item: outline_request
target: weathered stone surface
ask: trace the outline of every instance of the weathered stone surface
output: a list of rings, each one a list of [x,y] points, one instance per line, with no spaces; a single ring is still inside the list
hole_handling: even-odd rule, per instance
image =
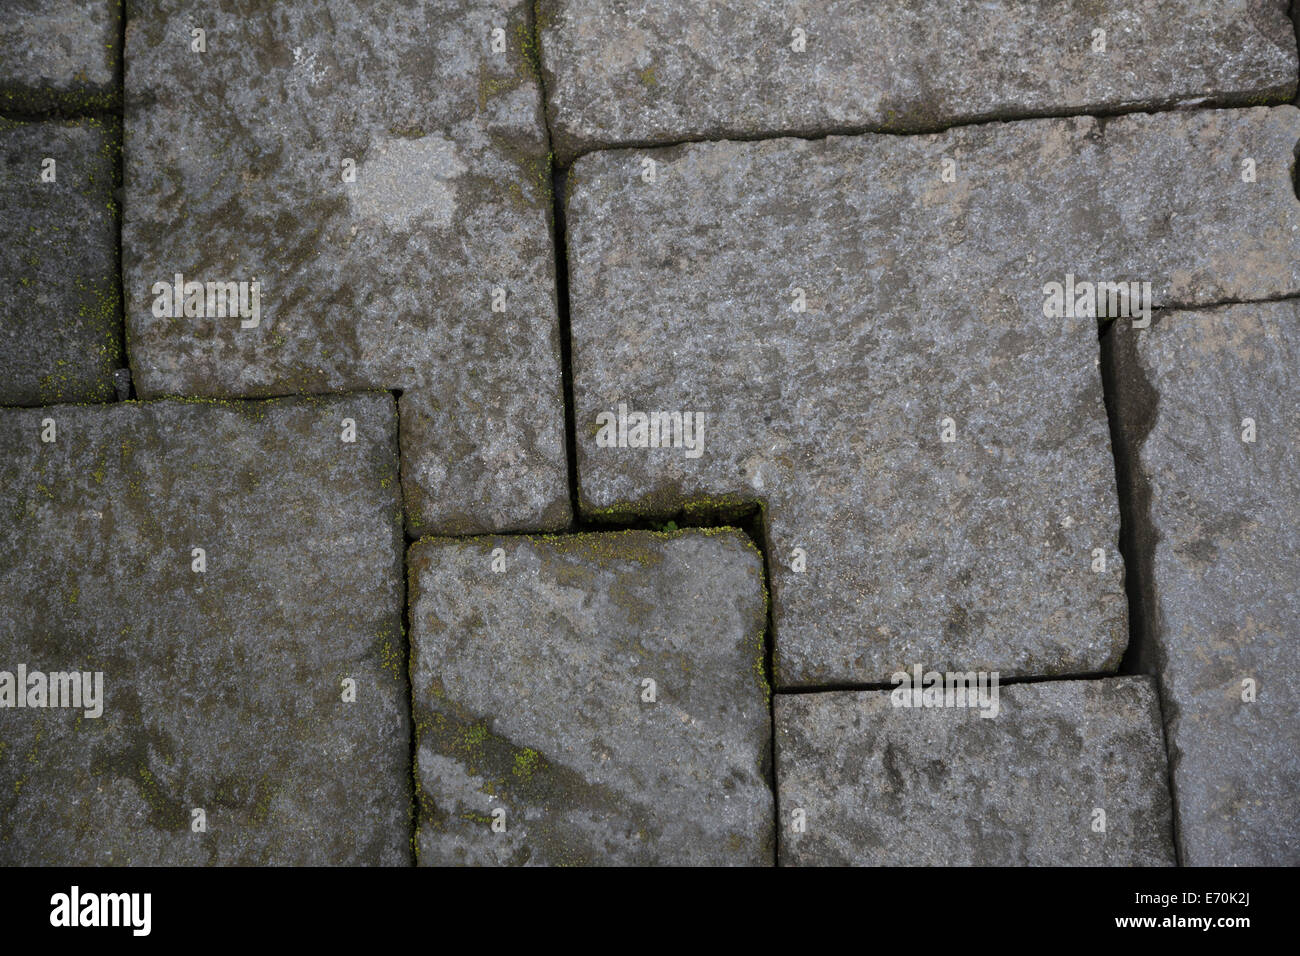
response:
[[[0,109],[33,112],[57,108],[72,111],[112,108],[119,102],[118,75],[121,53],[121,0],[6,0],[0,26]]]
[[[1156,693],[1149,677],[1037,683],[1000,687],[998,716],[987,719],[971,708],[914,709],[893,706],[890,691],[842,692],[777,696],[775,704],[780,860],[785,865],[1159,865],[1175,863],[1166,765]],[[792,829],[796,809],[804,812],[805,832]],[[1094,830],[1095,810],[1104,810],[1104,833]]]
[[[649,151],[611,151],[585,156],[573,166],[567,200],[580,509],[591,516],[663,514],[708,503],[766,502],[772,561],[777,686],[880,681],[914,663],[1036,675],[1073,674],[1115,669],[1127,641],[1114,471],[1100,381],[1095,319],[1044,318],[1044,284],[1073,275],[1092,281],[1148,280],[1156,304],[1300,293],[1300,211],[1290,174],[1300,111],[1284,108],[1048,120],[959,128],[942,135],[700,144]],[[597,447],[599,415],[623,403],[631,410],[704,413],[704,450]],[[1241,158],[1256,160],[1257,181],[1242,182]],[[945,158],[956,158],[956,182],[941,181]],[[1106,572],[1093,573],[1093,550],[1106,551]],[[957,441],[941,442],[942,423],[951,418]],[[795,548],[806,551],[807,571],[793,571]],[[644,159],[656,162],[654,184],[643,180]],[[795,311],[796,289],[805,293],[806,312]]]
[[[550,0],[541,4],[541,44],[551,124],[561,162],[589,149],[702,139],[739,138],[866,130],[928,130],[973,120],[1156,108],[1178,104],[1253,105],[1291,100],[1297,81],[1296,42],[1285,0],[1105,0],[1099,3],[1057,3],[1049,10],[1032,10],[1016,0],[955,4],[942,0],[901,3],[866,3],[842,0],[812,4],[742,0],[682,0],[609,4],[603,0]],[[804,31],[804,51],[796,52],[796,28]],[[1097,50],[1095,30],[1104,30],[1104,52]]]
[[[133,374],[140,395],[254,396],[369,388],[400,389],[412,531],[453,533],[561,526],[568,516],[548,154],[526,1],[332,0],[314,5],[175,0],[136,8],[128,26],[126,195],[123,252]],[[196,281],[260,281],[259,318],[156,315],[154,285],[177,275]],[[191,29],[204,29],[207,53],[191,52]],[[500,30],[505,52],[492,52],[493,30]],[[355,181],[345,181],[345,160],[355,163]]]
[[[410,724],[402,631],[402,547],[394,401],[381,394],[232,404],[166,402],[0,411],[0,670],[103,672],[103,716],[86,718],[83,710],[0,708],[0,864],[243,864],[402,863],[410,860]],[[205,809],[207,833],[192,832],[192,809]],[[57,423],[54,443],[40,441],[45,417]],[[356,442],[341,441],[344,418],[356,422]],[[356,702],[342,701],[344,678],[356,680]],[[193,571],[195,547],[205,549],[206,571]]]
[[[770,727],[763,670],[765,610],[761,556],[738,531],[688,531],[672,533],[634,531],[544,538],[425,539],[409,552],[414,709],[416,722],[420,862],[424,864],[765,864],[773,860],[772,797],[768,782]],[[504,810],[505,832],[492,831],[493,811]],[[643,701],[646,679],[655,681],[656,703]]]
[[[566,527],[571,518],[558,367],[536,357],[522,365],[539,376],[531,386],[523,380],[506,385],[498,373],[479,374],[471,364],[456,373],[457,391],[451,398],[431,389],[407,392],[400,398],[402,461],[401,467],[408,527],[413,538],[431,530],[449,534],[475,534],[490,530],[551,530]],[[468,331],[464,343],[470,355],[479,353],[480,345],[470,343]],[[484,355],[485,364],[495,361]]]
[[[1291,301],[1162,314],[1149,331],[1117,326],[1105,339],[1115,376],[1122,466],[1130,476],[1139,583],[1144,595],[1143,652],[1161,679],[1177,809],[1181,859],[1186,865],[1295,865],[1300,862],[1300,705],[1293,684],[1300,667],[1300,498],[1300,303]],[[1254,424],[1254,442],[1243,441],[1248,417]],[[1256,700],[1242,700],[1252,685]]]
[[[27,405],[108,400],[114,397],[114,371],[121,363],[122,314],[117,265],[117,214],[114,193],[120,129],[98,121],[19,123],[0,118],[0,163],[5,171],[0,179],[0,405]]]

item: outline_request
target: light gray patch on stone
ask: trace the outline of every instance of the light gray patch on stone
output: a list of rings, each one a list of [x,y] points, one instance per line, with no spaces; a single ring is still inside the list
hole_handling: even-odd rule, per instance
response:
[[[457,211],[455,180],[469,169],[458,157],[454,143],[437,133],[415,140],[398,138],[377,144],[371,157],[359,171],[358,186],[350,195],[354,217],[375,220],[384,228],[409,230],[414,225],[428,219],[436,227],[446,229],[452,225]]]
[[[94,120],[24,123],[0,119],[0,346],[0,405],[30,405],[111,400],[114,396],[114,372],[121,363],[121,298],[117,268],[117,225],[114,196],[119,128]]]
[[[888,691],[778,695],[775,705],[780,861],[783,865],[1004,866],[1016,865],[1153,866],[1175,864],[1167,773],[1156,693],[1150,677],[1122,677],[1101,680],[1050,682],[1000,687],[998,717],[984,718],[976,708],[896,708]],[[794,831],[797,809],[803,811],[804,832]],[[1097,829],[1098,810],[1104,811],[1104,832]]]
[[[1162,681],[1182,862],[1187,865],[1294,865],[1300,862],[1300,706],[1292,685],[1300,664],[1300,503],[1295,492],[1300,475],[1300,304],[1290,301],[1164,313],[1148,331],[1118,325],[1106,339],[1115,378],[1123,462],[1132,476],[1140,578],[1146,608],[1142,653]],[[1255,441],[1243,441],[1247,418],[1253,422]]]
[[[668,534],[639,531],[525,538],[425,539],[409,551],[414,709],[416,725],[420,863],[428,865],[456,864],[771,864],[773,856],[769,715],[762,667],[765,617],[761,556],[739,531],[687,531]],[[655,681],[656,702],[643,701],[646,679]],[[496,811],[504,813],[501,833],[491,828]]]
[[[561,163],[589,149],[691,140],[875,130],[916,131],[980,120],[1156,108],[1177,105],[1253,105],[1291,100],[1297,85],[1296,43],[1285,0],[1108,0],[1097,3],[1062,3],[1034,12],[1015,0],[954,4],[941,0],[901,3],[830,0],[813,4],[740,0],[635,0],[613,6],[601,0],[551,0],[540,5],[541,45],[551,125]],[[803,31],[803,51],[796,51],[796,29]]]
[[[503,431],[534,442],[520,449],[512,467],[532,469],[525,474],[477,472],[465,522],[437,525],[437,508],[411,514],[421,533],[511,529],[493,516],[563,513],[542,529],[566,523],[569,509],[562,436],[563,410],[548,149],[539,86],[529,61],[528,1],[434,0],[262,5],[255,13],[233,11],[215,0],[179,0],[163,9],[149,4],[128,25],[127,139],[123,268],[133,376],[139,395],[260,396],[377,388],[402,391],[405,407],[435,408],[457,423],[454,440],[465,467],[484,465]],[[155,316],[153,285],[179,273],[188,279],[262,282],[260,323],[246,329],[237,318]],[[404,422],[408,457],[437,457],[453,436]],[[464,485],[407,485],[416,500],[451,501]],[[207,54],[189,52],[190,28],[206,29]],[[506,53],[490,52],[491,30],[505,31]],[[505,290],[505,311],[492,311],[495,289]],[[345,181],[345,160],[353,161],[356,180]],[[436,445],[412,444],[423,433]]]
[[[0,861],[8,865],[403,864],[410,859],[410,715],[402,623],[402,547],[395,411],[391,395],[218,404],[169,402],[0,410],[0,670],[103,672],[103,716],[66,709],[0,709]],[[356,422],[356,442],[341,442],[345,417]],[[343,680],[356,680],[356,703],[343,702]],[[206,833],[192,831],[195,808],[206,811]],[[195,572],[193,548],[204,549],[206,571]],[[41,442],[46,418],[56,425],[55,441]]]
[[[944,134],[716,143],[586,155],[573,166],[567,200],[579,505],[588,518],[667,514],[704,502],[766,502],[775,619],[777,686],[881,682],[900,667],[956,665],[1039,677],[1115,670],[1128,640],[1114,468],[1100,378],[1096,320],[1044,317],[1047,282],[1149,281],[1154,305],[1300,293],[1300,210],[1291,177],[1300,111],[1284,108],[1033,121],[965,127]],[[598,448],[598,416],[623,403],[631,410],[701,412],[707,417],[704,453],[692,460],[679,448]],[[1256,157],[1257,181],[1240,180],[1242,156]],[[958,162],[955,183],[941,180],[947,157]],[[956,442],[941,441],[945,418],[956,426]],[[642,178],[646,159],[657,163],[653,185]],[[796,548],[806,554],[806,572],[793,571]],[[1106,571],[1092,571],[1098,548],[1106,554]],[[806,311],[794,309],[797,289],[805,290]]]
[[[0,27],[0,104],[4,109],[38,112],[57,108],[74,111],[112,107],[118,94],[117,71],[121,53],[121,0],[6,0]]]

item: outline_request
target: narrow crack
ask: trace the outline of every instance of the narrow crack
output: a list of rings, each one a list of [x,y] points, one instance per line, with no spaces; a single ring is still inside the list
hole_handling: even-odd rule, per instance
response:
[[[410,572],[409,561],[410,543],[404,540],[402,551],[401,571],[402,575],[402,634],[405,647],[408,709],[410,722],[409,733],[409,744],[411,775],[411,804],[410,863],[412,867],[418,866],[419,810],[419,796],[421,785],[419,779],[418,754],[414,692],[413,656],[409,606],[410,590],[409,578]]]
[[[406,657],[405,676],[407,687],[406,693],[409,719],[409,752],[411,780],[410,835],[409,840],[410,866],[418,866],[419,804],[420,784],[418,774],[418,755],[414,693],[413,652],[410,615],[410,575],[409,556],[411,546],[417,539],[410,536],[405,504],[406,497],[401,468],[402,454],[400,420],[400,400],[403,394],[403,389],[390,389],[397,421],[397,486],[401,510],[401,634]]]
[[[1152,575],[1151,562],[1155,537],[1149,514],[1150,491],[1136,464],[1136,455],[1153,422],[1158,397],[1153,388],[1139,375],[1136,360],[1136,336],[1132,329],[1117,330],[1115,321],[1099,320],[1100,363],[1103,392],[1108,421],[1120,515],[1120,536],[1118,546],[1125,563],[1125,591],[1129,614],[1129,643],[1120,665],[1120,672],[1130,674],[1155,674],[1152,657],[1150,616],[1153,612],[1150,584]],[[1140,421],[1132,420],[1133,409],[1143,409],[1145,413]],[[1122,420],[1121,404],[1128,410],[1129,420]],[[1158,324],[1161,316],[1154,315],[1152,322]]]
[[[1176,711],[1161,678],[1161,654],[1156,639],[1158,612],[1155,595],[1154,556],[1158,535],[1150,515],[1151,491],[1139,465],[1140,450],[1155,421],[1159,394],[1142,373],[1137,357],[1137,334],[1130,328],[1119,329],[1116,321],[1102,319],[1098,324],[1101,375],[1116,475],[1116,488],[1120,511],[1120,551],[1125,563],[1125,591],[1129,614],[1129,643],[1120,664],[1119,674],[1152,676],[1160,712],[1162,744],[1166,757],[1167,786],[1171,802],[1172,841],[1177,865],[1182,865],[1184,857],[1178,830],[1177,797],[1174,773],[1176,756],[1170,745],[1168,726]],[[1152,317],[1152,328],[1159,326],[1163,310],[1157,310]]]
[[[115,68],[115,82],[118,93],[117,109],[112,113],[116,118],[116,161],[114,191],[117,230],[115,263],[118,300],[120,304],[119,327],[119,368],[114,374],[118,401],[137,399],[134,377],[130,365],[126,316],[127,298],[124,273],[123,242],[123,228],[126,210],[125,198],[125,103],[126,11],[123,5],[119,9],[117,18],[119,55]],[[125,383],[121,382],[118,372],[125,372]]]
[[[754,514],[744,529],[762,555],[764,589],[766,600],[766,617],[764,637],[764,670],[769,689],[768,698],[769,727],[768,778],[772,796],[774,821],[772,854],[773,867],[780,867],[781,816],[780,807],[780,794],[777,777],[775,707],[777,693],[774,666],[775,644],[775,600],[771,570],[771,559],[765,511],[760,508]]]
[[[411,867],[418,866],[419,810],[421,786],[419,781],[418,750],[414,693],[413,648],[410,614],[410,548],[419,539],[411,536],[406,508],[406,495],[402,477],[401,412],[400,403],[404,389],[390,389],[397,418],[397,448],[396,463],[398,479],[397,487],[401,506],[401,625],[403,642],[405,647],[408,715],[410,720],[409,735],[411,802],[410,814],[411,828],[409,844]]]
[[[741,131],[717,130],[684,137],[597,143],[578,150],[566,159],[563,168],[567,170],[577,160],[591,153],[622,150],[665,149],[685,145],[720,142],[756,142],[778,139],[824,140],[828,138],[873,135],[908,137],[936,135],[965,127],[1046,119],[1089,117],[1103,121],[1130,115],[1289,105],[1292,101],[1277,97],[1260,98],[1244,94],[1226,94],[1221,96],[1197,98],[1181,98],[1103,108],[1092,106],[1054,110],[1011,110],[976,115],[943,123],[888,126],[880,123],[779,130],[766,130],[750,133]]]
[[[860,683],[846,682],[795,686],[784,688],[778,692],[783,695],[798,696],[827,693],[893,691],[898,685],[891,682],[868,682]],[[1017,675],[1006,677],[999,676],[997,683],[999,687],[1041,683],[1062,682],[1097,681],[1112,679],[1119,675],[1113,672],[1077,672],[1079,673]],[[927,672],[932,669],[938,672],[938,668],[928,668]],[[954,671],[963,669],[953,667]]]
[[[572,350],[572,335],[569,288],[567,240],[567,227],[564,208],[564,199],[567,186],[567,171],[553,171],[552,186],[552,229],[555,264],[556,297],[564,414],[565,443],[568,489],[571,511],[571,526],[576,528],[580,521],[578,472],[576,442],[576,412]]]
[[[1206,311],[1244,305],[1253,305],[1300,300],[1300,292],[1297,292],[1243,299],[1228,298],[1207,303],[1187,302],[1171,302],[1152,309],[1152,317],[1158,317],[1163,313],[1178,311]]]
[[[541,35],[539,23],[538,0],[526,7],[527,29],[532,39],[532,65],[538,85],[539,105],[550,165],[551,207],[549,211],[553,248],[561,374],[564,409],[565,449],[567,468],[567,484],[571,510],[571,527],[576,529],[579,519],[579,505],[576,448],[576,427],[572,362],[572,341],[570,317],[568,262],[564,200],[567,187],[567,169],[561,170],[554,165],[554,140],[547,108],[548,98],[544,74],[541,65]]]

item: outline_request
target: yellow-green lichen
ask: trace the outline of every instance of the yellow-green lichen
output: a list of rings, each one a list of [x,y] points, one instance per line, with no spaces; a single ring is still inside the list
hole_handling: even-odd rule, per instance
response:
[[[532,777],[538,768],[540,761],[540,755],[537,751],[530,748],[523,748],[515,754],[513,772],[515,776],[526,780]]]

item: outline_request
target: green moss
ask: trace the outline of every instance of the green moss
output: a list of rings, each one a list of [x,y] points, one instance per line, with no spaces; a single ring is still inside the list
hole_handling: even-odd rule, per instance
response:
[[[24,114],[39,114],[54,113],[72,116],[93,113],[112,112],[122,109],[121,88],[115,84],[106,89],[89,89],[61,90],[48,86],[32,88],[0,88],[0,111]]]
[[[409,139],[421,139],[428,135],[428,131],[423,126],[417,125],[407,125],[405,126],[399,126],[389,127],[388,132],[391,136]]]
[[[452,741],[451,751],[464,759],[469,773],[477,775],[479,766],[484,756],[484,745],[492,736],[485,722],[480,722],[467,727],[461,726],[455,730]]]
[[[531,778],[538,768],[541,761],[539,753],[531,748],[525,748],[518,751],[515,756],[513,772],[515,776],[525,779]]]
[[[507,93],[518,87],[519,83],[514,80],[508,80],[493,76],[485,71],[480,74],[477,100],[479,112],[485,112],[491,99],[503,93]]]
[[[539,191],[545,198],[548,206],[553,200],[554,152],[548,152],[544,158],[538,158],[532,162],[532,171],[534,183]]]
[[[282,789],[281,785],[272,783],[265,779],[258,785],[257,795],[249,814],[250,823],[255,826],[263,826],[269,818],[273,802],[279,794]]]
[[[536,749],[516,746],[507,739],[490,732],[481,720],[466,724],[445,713],[417,715],[418,744],[465,764],[464,749],[471,746],[476,754],[474,765],[466,767],[467,772],[484,780],[479,792],[489,795],[497,806],[586,810],[604,817],[614,814],[647,835],[646,843],[653,842],[657,827],[642,805],[602,786],[592,784],[575,771],[547,762]],[[596,863],[601,855],[598,847],[586,845],[582,834],[566,824],[564,815],[543,814],[528,821],[527,845],[511,863],[537,857],[554,864]],[[489,826],[492,821],[490,815],[460,803],[450,808],[440,808],[417,786],[418,832],[453,832],[467,824]]]
[[[584,499],[578,503],[583,517],[593,521],[615,524],[632,524],[639,521],[653,522],[676,521],[698,527],[712,525],[720,528],[745,519],[764,506],[761,501],[730,494],[701,496],[683,495],[671,489],[667,489],[646,498],[635,501],[622,500],[609,505],[593,505]]]
[[[142,764],[138,767],[136,781],[139,792],[150,808],[149,823],[161,829],[176,831],[186,829],[189,822],[189,815],[181,802],[166,797],[156,779],[146,765]]]
[[[619,561],[634,562],[643,567],[655,567],[663,562],[663,552],[651,542],[667,540],[674,536],[671,532],[639,531],[620,532],[601,532],[572,535],[556,535],[542,536],[539,540],[544,541],[559,554],[576,556],[601,562]]]
[[[770,616],[770,593],[766,577],[760,567],[759,574],[763,600],[763,609],[762,622],[756,633],[751,636],[750,641],[751,652],[754,656],[753,672],[764,698],[765,705],[770,706],[772,690],[770,676],[767,672],[767,658],[768,652],[767,639]]]
[[[524,80],[530,82],[536,82],[540,84],[542,73],[540,50],[540,44],[537,32],[529,21],[530,18],[526,18],[515,24],[515,32],[521,55],[521,68]]]
[[[403,677],[406,665],[405,654],[399,641],[395,639],[396,629],[390,625],[384,625],[377,634],[372,650],[379,660],[381,668],[399,680]]]

